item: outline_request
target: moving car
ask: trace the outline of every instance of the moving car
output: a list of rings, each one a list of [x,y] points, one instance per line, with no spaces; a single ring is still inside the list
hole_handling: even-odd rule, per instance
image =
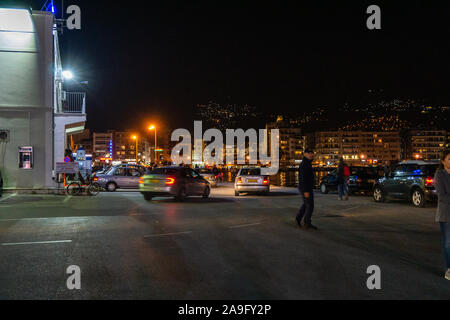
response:
[[[433,183],[433,179],[435,172],[439,165],[438,161],[429,162],[423,161],[414,161],[405,161],[398,164],[384,177],[379,179],[376,183],[373,194],[374,200],[377,202],[382,202],[389,198],[394,199],[400,199],[409,200],[415,207],[423,207],[427,201],[434,201],[438,198]]]
[[[119,166],[114,166],[104,173],[96,173],[96,177],[98,178],[97,182],[100,186],[108,191],[112,192],[119,188],[130,189],[135,189],[139,188],[139,178],[144,174],[145,170],[143,167],[134,165],[135,166],[127,166],[121,165]]]
[[[359,193],[363,192],[365,193],[372,192],[376,181],[382,176],[382,172],[381,168],[373,167],[353,166],[349,166],[350,171],[349,184],[348,183],[350,193]],[[322,194],[326,194],[330,191],[336,191],[338,186],[337,181],[337,169],[331,172],[320,180],[319,188]]]
[[[139,185],[140,191],[146,200],[150,200],[154,197],[169,196],[173,196],[177,201],[182,201],[189,196],[201,196],[204,198],[208,198],[210,194],[210,183],[204,178],[192,169],[178,166],[170,166],[164,167],[156,168],[139,179]]]
[[[235,196],[239,196],[241,192],[242,193],[261,193],[267,195],[270,191],[270,185],[269,178],[261,174],[261,168],[243,168],[239,170],[238,174],[235,179]]]
[[[195,171],[207,180],[213,188],[217,187],[217,178],[214,174],[211,169],[205,168],[199,168],[201,169],[196,169]]]

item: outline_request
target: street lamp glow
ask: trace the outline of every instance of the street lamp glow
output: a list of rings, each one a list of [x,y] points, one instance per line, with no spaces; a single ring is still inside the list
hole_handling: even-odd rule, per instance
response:
[[[66,79],[72,79],[73,77],[73,75],[71,71],[67,70],[66,70],[62,72],[62,76]]]
[[[137,136],[133,135],[132,138],[134,140],[138,139],[137,138]]]
[[[152,130],[156,129],[155,128],[155,127],[156,126],[152,125],[147,129]]]

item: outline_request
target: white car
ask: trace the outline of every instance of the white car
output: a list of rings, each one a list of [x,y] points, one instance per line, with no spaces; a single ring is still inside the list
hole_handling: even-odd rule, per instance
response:
[[[239,196],[241,192],[242,193],[261,193],[267,195],[270,191],[270,184],[269,177],[261,175],[261,168],[242,168],[239,172],[235,179],[235,196]]]

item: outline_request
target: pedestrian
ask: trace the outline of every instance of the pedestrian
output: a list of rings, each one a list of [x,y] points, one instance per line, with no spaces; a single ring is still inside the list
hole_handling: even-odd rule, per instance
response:
[[[349,196],[349,186],[350,172],[350,168],[345,162],[344,165],[344,188],[345,196],[346,194],[345,200],[348,200]]]
[[[345,173],[345,168],[346,164],[345,164],[343,159],[342,156],[339,160],[339,162],[336,174],[337,176],[338,196],[338,200],[343,200],[343,195],[344,193],[347,201],[348,199],[348,191],[345,185],[346,184]]]
[[[317,230],[318,228],[312,224],[312,216],[314,208],[314,197],[313,193],[314,181],[314,175],[312,166],[312,162],[314,155],[312,149],[306,148],[304,151],[304,156],[302,161],[299,167],[299,182],[298,187],[302,200],[302,204],[296,217],[297,224],[301,227],[302,225],[301,223],[303,219],[305,229],[310,229]]]
[[[442,152],[440,168],[436,172],[434,178],[434,184],[438,198],[438,203],[436,217],[435,221],[439,223],[442,234],[442,243],[444,254],[446,267],[445,278],[450,281],[450,150],[448,149]]]

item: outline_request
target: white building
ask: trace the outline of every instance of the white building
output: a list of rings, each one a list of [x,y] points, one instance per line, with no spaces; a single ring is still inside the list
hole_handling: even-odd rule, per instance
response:
[[[0,8],[0,132],[7,133],[0,136],[0,168],[2,172],[5,188],[55,188],[55,163],[63,161],[68,135],[83,131],[86,118],[84,93],[74,93],[64,92],[59,47],[54,15],[48,12]]]

